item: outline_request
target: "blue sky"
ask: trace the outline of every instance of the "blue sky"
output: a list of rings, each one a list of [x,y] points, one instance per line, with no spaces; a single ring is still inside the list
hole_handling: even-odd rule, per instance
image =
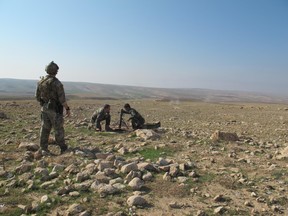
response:
[[[1,67],[0,78],[36,79],[45,74],[44,67],[53,59],[60,67],[58,78],[63,81],[75,81],[153,87],[184,88],[202,88],[228,90],[239,90],[288,94],[288,0],[106,0],[48,0],[0,0],[0,49]]]

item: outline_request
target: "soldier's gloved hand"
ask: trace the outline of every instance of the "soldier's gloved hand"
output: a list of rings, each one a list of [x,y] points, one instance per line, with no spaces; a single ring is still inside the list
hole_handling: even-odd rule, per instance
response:
[[[65,117],[70,117],[71,115],[70,109],[68,110],[66,110],[66,114]]]

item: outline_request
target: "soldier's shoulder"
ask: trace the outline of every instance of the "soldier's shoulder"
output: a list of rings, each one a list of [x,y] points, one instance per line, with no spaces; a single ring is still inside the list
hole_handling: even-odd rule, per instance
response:
[[[98,108],[98,112],[103,112],[104,110],[104,108],[102,107],[100,108]]]
[[[40,76],[40,79],[36,82],[39,84],[43,82],[47,77],[48,76]]]
[[[53,77],[54,81],[53,83],[58,86],[63,86],[62,82],[57,78],[55,76],[54,79]]]

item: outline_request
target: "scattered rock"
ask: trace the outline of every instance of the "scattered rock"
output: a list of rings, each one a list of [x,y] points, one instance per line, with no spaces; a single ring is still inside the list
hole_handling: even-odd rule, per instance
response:
[[[226,200],[223,195],[218,195],[216,196],[212,199],[216,202],[225,202]]]
[[[22,149],[25,148],[29,151],[34,151],[34,152],[38,150],[39,150],[40,147],[38,147],[40,146],[34,143],[25,142],[21,142],[18,147],[18,148]]]
[[[220,206],[214,209],[214,214],[223,214],[224,213],[226,209],[222,206]]]
[[[107,184],[99,184],[97,187],[97,191],[100,195],[101,197],[105,197],[105,196],[114,194],[120,192],[118,191],[120,190],[115,187],[111,185]]]
[[[139,170],[144,171],[144,170],[153,172],[157,172],[159,171],[153,164],[145,162],[140,162],[142,163],[138,163],[137,166]]]
[[[170,208],[179,209],[183,207],[183,205],[176,202],[173,202],[168,204]]]
[[[32,168],[32,164],[30,163],[23,163],[23,164],[17,167],[16,167],[15,171],[17,172],[15,173],[22,174],[26,172],[29,172]]]
[[[174,162],[172,160],[166,159],[160,157],[156,163],[160,166],[166,166],[171,164]]]
[[[134,171],[138,170],[138,167],[136,163],[135,162],[131,162],[133,163],[125,164],[123,167],[122,165],[121,172],[125,174],[131,172],[129,171]]]
[[[155,131],[147,129],[139,129],[135,131],[137,137],[139,137],[145,140],[145,141],[148,140],[156,140],[160,138],[160,135],[155,132]]]
[[[128,185],[134,190],[140,190],[144,185],[144,181],[137,177],[134,178],[130,181]]]
[[[50,197],[49,199],[48,195],[44,195],[43,197],[42,195],[40,202],[42,203],[46,203],[50,202]]]
[[[77,216],[82,212],[85,210],[84,209],[80,204],[75,204],[77,203],[70,205],[68,209],[67,210],[67,216],[74,216],[78,215]]]
[[[288,158],[288,146],[286,147],[281,151],[280,150],[280,155],[275,156],[277,157],[275,158],[280,159]]]
[[[142,176],[142,179],[145,181],[150,181],[154,178],[153,177],[152,173],[149,172],[145,174]]]
[[[171,177],[176,177],[178,175],[179,171],[179,165],[177,164],[172,164],[171,166],[170,164],[170,169],[169,173]]]
[[[220,132],[222,131],[217,130],[211,135],[210,139],[214,141],[224,140],[225,141],[238,141],[239,139],[236,133]]]
[[[208,215],[204,212],[206,211],[201,210],[198,210],[195,216],[206,216]]]
[[[171,181],[172,177],[170,176],[168,172],[166,172],[163,176],[163,180],[167,181]]]
[[[129,206],[139,206],[143,207],[147,206],[148,203],[147,202],[144,197],[138,195],[134,195],[130,197],[127,200],[128,207]]]
[[[244,205],[249,207],[253,207],[253,204],[249,201],[245,201]]]

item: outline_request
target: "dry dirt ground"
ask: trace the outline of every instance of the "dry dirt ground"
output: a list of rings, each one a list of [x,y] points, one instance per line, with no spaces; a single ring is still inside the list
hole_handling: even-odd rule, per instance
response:
[[[213,103],[146,100],[123,101],[117,100],[108,101],[76,100],[68,101],[73,115],[69,118],[65,118],[65,134],[67,143],[71,149],[82,148],[96,148],[102,153],[110,153],[124,157],[126,161],[138,159],[152,163],[156,163],[160,157],[181,164],[188,163],[189,167],[182,176],[187,177],[184,181],[179,174],[169,180],[163,178],[165,171],[153,172],[153,181],[147,181],[142,189],[143,194],[149,205],[142,207],[129,207],[126,199],[134,193],[128,186],[120,193],[104,197],[90,191],[82,191],[76,196],[59,196],[54,192],[64,185],[64,178],[59,177],[56,184],[52,187],[45,189],[38,187],[42,182],[30,173],[18,174],[15,170],[23,160],[26,150],[17,148],[21,142],[39,143],[40,117],[40,107],[35,101],[0,101],[0,111],[8,117],[0,119],[0,214],[7,215],[20,215],[25,213],[24,207],[46,195],[50,196],[51,202],[43,202],[36,211],[35,215],[64,215],[70,205],[74,203],[81,203],[90,215],[203,215],[288,215],[288,199],[287,195],[288,175],[287,158],[277,159],[281,152],[288,144],[288,105],[282,104],[251,104],[239,103],[229,104]],[[118,112],[127,101],[146,118],[147,122],[161,121],[160,139],[144,141],[138,138],[132,133],[130,127],[126,133],[115,133],[97,132],[87,129],[87,125],[94,110],[105,103],[109,103],[111,107],[112,123],[116,128],[119,116]],[[50,150],[57,155],[44,158],[49,164],[62,164],[66,166],[75,163],[80,165],[91,163],[96,159],[85,158],[78,154],[72,153],[60,155],[57,146],[49,146]],[[238,134],[239,141],[220,140],[214,141],[209,138],[216,130]],[[25,183],[30,178],[35,181],[36,187],[29,189]],[[127,153],[118,151],[120,147],[126,147]],[[31,160],[37,166],[37,160]]]

